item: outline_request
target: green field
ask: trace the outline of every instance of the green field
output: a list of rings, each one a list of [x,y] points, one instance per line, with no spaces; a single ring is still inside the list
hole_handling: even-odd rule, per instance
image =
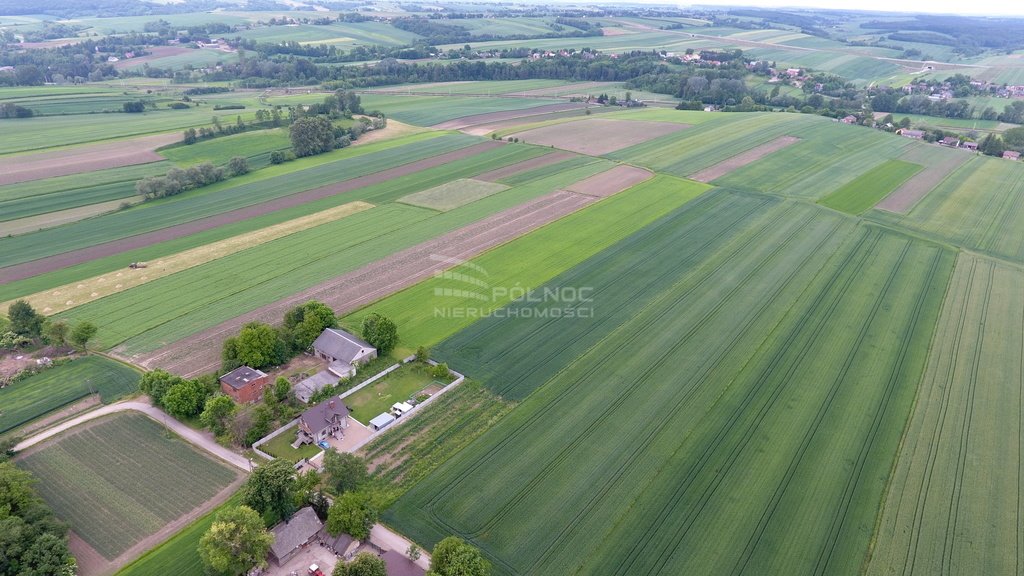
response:
[[[309,444],[301,445],[298,449],[292,448],[291,444],[296,441],[297,427],[297,425],[258,447],[263,451],[277,458],[282,458],[297,463],[300,459],[313,457],[323,450],[315,444]]]
[[[71,430],[53,443],[18,460],[18,465],[32,472],[39,481],[35,487],[61,520],[67,521],[74,532],[108,560],[115,558],[137,542],[198,507],[229,485],[239,476],[239,472],[197,450],[177,437],[169,437],[163,426],[143,415],[133,412],[116,414]]]
[[[514,110],[521,110],[558,103],[558,100],[537,98],[499,98],[452,96],[401,96],[378,94],[365,94],[361,96],[363,107],[367,110],[381,110],[390,118],[418,126],[431,126],[455,119],[473,115]]]
[[[235,494],[227,501],[204,515],[160,545],[117,572],[117,576],[161,576],[172,573],[178,576],[204,576],[205,571],[197,550],[199,541],[213,523],[218,513],[241,503],[241,494]]]
[[[328,224],[308,229],[69,310],[63,316],[77,320],[88,319],[100,327],[96,347],[119,346],[119,352],[133,354],[150,351],[228,319],[374,261],[533,198],[554,191],[608,168],[606,162],[594,161],[584,166],[506,191],[444,213],[400,204],[383,205]],[[346,201],[361,199],[382,204],[419,190],[531,157],[533,148],[505,146],[459,161],[365,188],[348,197]]]
[[[1017,545],[1021,537],[1019,485],[1021,463],[1022,381],[1024,303],[1018,296],[1024,273],[1018,268],[962,254],[959,259],[942,312],[929,359],[920,384],[919,395],[881,515],[874,551],[866,574],[874,575],[892,574],[892,567],[903,567],[902,574],[970,573],[987,574],[1013,573],[1024,557],[1024,552]]]
[[[143,204],[135,208],[57,228],[12,238],[0,238],[0,267],[36,259],[91,245],[126,237],[264,202],[306,190],[373,173],[402,164],[463,148],[476,143],[478,139],[462,135],[438,135],[434,133],[423,137],[413,136],[402,142],[387,141],[343,150],[314,162],[296,165],[291,163],[232,179],[173,197]],[[351,200],[347,198],[337,204]]]
[[[470,179],[459,179],[433,188],[402,197],[398,201],[405,204],[442,211],[447,211],[505,190],[509,187],[501,184]]]
[[[430,366],[418,363],[408,363],[364,388],[344,398],[344,402],[351,412],[352,417],[366,425],[376,416],[388,412],[393,404],[415,398],[417,393],[432,385],[443,386],[451,382],[453,378],[438,379],[431,375]]]
[[[922,166],[898,160],[888,160],[825,196],[818,202],[824,206],[852,214],[859,214],[869,209],[921,170]]]
[[[201,141],[191,145],[181,145],[165,148],[159,151],[162,156],[181,166],[188,166],[204,162],[211,162],[218,165],[226,164],[232,157],[240,156],[248,159],[252,169],[268,165],[270,153],[276,150],[290,150],[291,144],[287,128],[274,129],[253,131]]]
[[[460,266],[439,277],[425,281],[373,304],[372,309],[393,319],[401,326],[401,353],[414,351],[420,345],[430,347],[474,322],[479,316],[510,303],[513,287],[535,288],[702,194],[709,186],[666,176],[657,176],[652,179],[486,253],[470,261],[468,266]],[[346,325],[356,328],[371,309],[367,308],[344,319]],[[444,310],[477,309],[478,316],[447,314]],[[482,301],[475,296],[482,290],[473,280],[484,280],[488,285],[483,291],[488,300]]]
[[[99,356],[87,356],[46,370],[16,384],[0,389],[0,434],[6,433],[60,408],[92,394],[98,394],[104,403],[108,403],[122,396],[136,392],[140,376],[139,372],[121,363]]]
[[[551,281],[550,286],[593,286],[589,317],[539,315],[562,304],[518,304],[518,313],[479,321],[437,347],[435,354],[503,396],[523,400],[514,412],[407,493],[386,513],[387,520],[426,545],[454,531],[484,549],[500,574],[678,574],[726,571],[760,574],[848,571],[863,559],[890,468],[910,408],[954,256],[951,251],[861,225],[809,205],[717,191],[705,195]]]

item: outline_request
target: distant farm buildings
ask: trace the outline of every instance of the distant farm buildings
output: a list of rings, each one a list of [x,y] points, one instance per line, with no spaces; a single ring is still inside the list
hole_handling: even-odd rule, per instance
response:
[[[1003,152],[1002,157],[1009,160],[1015,160],[1013,161],[1019,160],[1020,156],[1020,152],[1007,150]]]
[[[898,134],[908,138],[915,139],[924,139],[925,132],[921,130],[905,129],[901,129],[897,131],[897,135]]]

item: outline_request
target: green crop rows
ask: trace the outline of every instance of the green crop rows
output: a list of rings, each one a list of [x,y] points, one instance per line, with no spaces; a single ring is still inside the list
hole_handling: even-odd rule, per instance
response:
[[[233,482],[238,472],[198,451],[177,437],[168,438],[163,426],[143,415],[135,413],[121,413],[71,431],[58,439],[56,443],[19,460],[18,464],[32,472],[39,481],[36,488],[61,519],[67,521],[75,532],[106,559],[113,559],[137,542],[199,506]]]
[[[922,166],[898,160],[888,160],[825,196],[820,203],[831,208],[852,214],[860,214],[873,206],[921,170]]]
[[[378,94],[363,94],[362,103],[366,109],[378,109],[384,111],[388,117],[419,126],[431,126],[447,121],[472,115],[506,111],[527,109],[556,103],[560,100],[534,98],[530,99],[445,96],[428,97],[424,96],[398,96]]]
[[[87,356],[63,365],[48,369],[16,384],[0,389],[0,435],[48,413],[94,393],[98,393],[105,404],[119,397],[136,391],[140,375],[137,371],[121,363],[98,356]]]
[[[510,415],[401,498],[385,518],[418,540],[429,544],[454,531],[483,548],[501,574],[832,573],[855,573],[868,548],[870,532],[908,413],[954,257],[951,251],[861,225],[808,205],[716,191],[695,200],[549,282],[550,286],[591,286],[591,300],[568,305],[589,315],[553,314],[566,303],[518,303],[512,313],[479,321],[439,346],[435,353],[502,395],[523,401]]]

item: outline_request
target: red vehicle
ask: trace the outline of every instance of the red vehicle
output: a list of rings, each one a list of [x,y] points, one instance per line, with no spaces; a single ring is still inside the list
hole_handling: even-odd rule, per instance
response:
[[[324,576],[324,573],[320,570],[319,565],[313,564],[308,567],[308,574],[312,576]]]

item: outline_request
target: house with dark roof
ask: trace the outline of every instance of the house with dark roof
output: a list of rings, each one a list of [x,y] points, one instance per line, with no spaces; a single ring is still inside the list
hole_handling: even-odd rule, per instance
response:
[[[320,442],[330,437],[341,438],[349,424],[349,411],[340,397],[334,397],[307,409],[299,416],[296,445]]]
[[[924,131],[920,130],[905,129],[901,129],[897,131],[897,135],[898,134],[908,138],[915,139],[922,139],[924,136]]]
[[[358,547],[360,543],[348,534],[342,533],[337,536],[333,536],[328,533],[325,525],[318,534],[318,539],[321,544],[334,552],[337,556],[346,557],[353,553]]]
[[[279,523],[272,528],[271,532],[274,536],[274,541],[270,549],[269,556],[270,560],[280,566],[284,565],[308,544],[312,543],[323,526],[312,507],[304,507],[297,511],[289,520]]]
[[[340,377],[349,377],[354,375],[356,366],[363,364],[377,357],[377,351],[373,346],[361,339],[343,330],[332,328],[326,328],[311,346],[315,356],[329,362],[328,370]]]
[[[263,390],[270,382],[269,376],[262,371],[246,366],[242,366],[219,377],[221,391],[232,398],[236,403],[247,403],[256,401],[261,398]]]
[[[953,148],[959,147],[960,143],[960,138],[953,136],[945,136],[939,143],[944,146],[951,147],[955,147]]]
[[[961,145],[962,148],[968,150],[977,151],[979,144],[976,142],[964,141]]]
[[[399,552],[394,550],[387,550],[382,556],[386,566],[386,572],[388,576],[424,576],[426,572],[425,570],[407,557]]]

